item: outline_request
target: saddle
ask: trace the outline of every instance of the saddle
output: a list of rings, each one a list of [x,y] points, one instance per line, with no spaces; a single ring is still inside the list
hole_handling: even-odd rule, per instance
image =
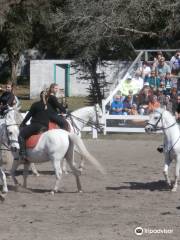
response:
[[[42,131],[37,134],[35,134],[29,137],[26,141],[26,148],[34,148],[38,142],[41,136],[45,131]],[[51,130],[55,129],[59,129],[59,127],[56,123],[52,122],[49,122],[48,131]],[[70,131],[70,127],[68,122],[65,119],[65,122],[64,126],[65,124],[64,130],[69,131]]]

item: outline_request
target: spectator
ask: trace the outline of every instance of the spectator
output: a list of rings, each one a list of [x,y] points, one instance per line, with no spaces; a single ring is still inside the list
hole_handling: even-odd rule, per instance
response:
[[[151,73],[150,77],[146,77],[145,80],[145,84],[146,82],[150,84],[149,85],[152,89],[157,90],[158,87],[159,89],[160,85],[160,78],[156,76],[156,74],[154,70],[152,70]]]
[[[160,101],[160,105],[163,109],[165,106],[166,102],[166,98],[164,92],[162,88],[159,88],[157,92],[157,96],[159,103]]]
[[[172,56],[172,58],[170,60],[170,65],[172,73],[172,74],[177,75],[178,75],[178,74],[180,71],[180,50],[177,50],[174,56]]]
[[[173,84],[171,78],[171,74],[169,73],[167,73],[165,79],[165,95],[170,95],[171,91],[171,89],[173,86]]]
[[[165,77],[167,73],[171,73],[171,70],[169,65],[165,62],[165,58],[163,56],[159,61],[159,62],[155,69],[157,77],[158,76],[163,76]]]
[[[171,95],[166,95],[165,100],[165,109],[171,112],[172,113],[173,113],[172,110],[172,102],[170,96]]]
[[[128,95],[127,98],[126,97],[123,103],[123,111],[125,115],[128,115],[130,112],[132,108],[133,102],[133,95]]]
[[[158,51],[157,54],[158,55],[154,58],[153,65],[152,69],[155,70],[157,66],[158,65],[160,60],[163,56],[162,52],[160,51]]]
[[[127,79],[123,80],[121,84],[121,91],[124,96],[127,96],[129,94],[129,90],[133,91],[133,92],[135,95],[138,91],[138,87],[136,83],[136,80],[135,82],[129,74],[127,77]]]
[[[122,109],[123,111],[123,103],[121,99],[121,96],[120,95],[116,95],[114,99],[114,100],[111,105],[111,109],[110,114],[115,115],[121,115],[123,114]]]
[[[148,107],[147,112],[150,113],[154,111],[156,109],[160,107],[160,101],[159,103],[158,99],[156,95],[153,95],[148,105]]]
[[[139,113],[142,115],[147,114],[147,110],[150,99],[153,94],[153,92],[151,88],[149,87],[149,83],[145,83],[143,89],[140,91],[138,101],[138,105]]]
[[[129,115],[138,115],[139,114],[137,108],[137,104],[133,103],[132,106],[132,107],[129,112]]]
[[[171,90],[171,96],[170,94],[172,103],[172,108],[173,114],[175,114],[177,102],[178,95],[177,92],[177,88],[174,88],[174,86]]]
[[[143,79],[150,76],[151,70],[151,69],[147,61],[143,61],[142,65],[139,69],[138,71],[140,75]]]

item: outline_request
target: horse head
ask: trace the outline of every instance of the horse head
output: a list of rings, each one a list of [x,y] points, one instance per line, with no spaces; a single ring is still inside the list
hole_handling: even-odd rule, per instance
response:
[[[11,149],[11,150],[16,151],[18,149],[19,149],[18,137],[19,135],[19,129],[18,125],[20,124],[20,116],[19,118],[20,113],[18,114],[17,110],[13,108],[8,108],[8,109],[5,114],[4,118],[5,122],[6,133],[7,141],[8,144]]]
[[[170,112],[165,110],[161,108],[159,108],[153,111],[149,116],[149,120],[146,126],[145,125],[145,130],[147,133],[152,132],[159,130],[165,130],[176,124],[176,121]]]
[[[95,118],[92,120],[95,120],[95,126],[100,129],[102,129],[103,123],[103,113],[101,108],[99,104],[97,102],[97,105],[96,103],[94,107],[95,111]]]

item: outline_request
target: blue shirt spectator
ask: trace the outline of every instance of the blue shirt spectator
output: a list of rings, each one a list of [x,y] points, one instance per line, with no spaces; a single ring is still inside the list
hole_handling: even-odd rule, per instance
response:
[[[123,111],[123,103],[121,99],[122,97],[120,95],[116,95],[113,102],[112,101],[111,108],[111,112],[109,112],[113,115],[121,115],[123,114],[122,109]]]

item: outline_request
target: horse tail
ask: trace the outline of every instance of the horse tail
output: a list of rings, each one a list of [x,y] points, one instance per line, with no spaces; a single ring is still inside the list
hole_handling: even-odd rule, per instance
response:
[[[100,164],[98,160],[94,159],[96,158],[92,156],[88,151],[81,138],[76,134],[69,134],[69,138],[72,143],[77,147],[78,151],[82,157],[89,161],[93,165],[103,174],[105,174],[105,171],[101,164]]]

